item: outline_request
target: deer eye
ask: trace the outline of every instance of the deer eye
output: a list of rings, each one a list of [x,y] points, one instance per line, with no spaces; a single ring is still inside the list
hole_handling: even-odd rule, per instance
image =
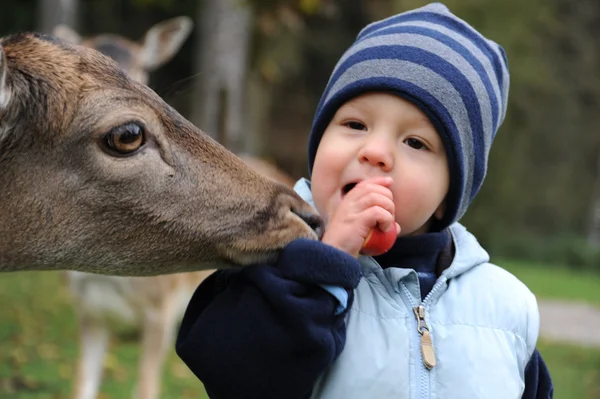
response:
[[[132,122],[115,127],[104,136],[104,141],[107,148],[121,155],[129,155],[134,153],[144,145],[145,141],[145,134],[144,127],[137,123]]]

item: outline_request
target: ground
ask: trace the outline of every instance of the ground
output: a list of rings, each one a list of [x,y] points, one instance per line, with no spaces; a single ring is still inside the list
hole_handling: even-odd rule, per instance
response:
[[[600,308],[580,302],[570,302],[555,300],[540,300],[539,305],[540,315],[541,319],[540,334],[543,338],[557,342],[564,342],[579,345],[593,347],[600,347]]]
[[[0,277],[0,397],[4,399],[68,399],[77,351],[77,331],[73,312],[60,272],[28,272],[24,273],[4,273]],[[575,272],[559,267],[547,267],[520,262],[497,262],[523,280],[537,296],[541,315],[541,336],[538,347],[548,366],[555,382],[557,399],[600,399],[600,276],[582,272]],[[122,337],[112,341],[114,350],[105,360],[105,378],[100,399],[130,399],[136,371],[137,349],[135,340]],[[165,370],[162,399],[206,399],[202,385],[172,352]]]

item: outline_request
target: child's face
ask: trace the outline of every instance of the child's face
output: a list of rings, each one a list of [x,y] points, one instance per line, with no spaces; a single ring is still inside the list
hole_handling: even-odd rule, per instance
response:
[[[320,142],[315,159],[311,179],[313,198],[318,211],[328,221],[347,192],[349,185],[377,176],[390,176],[393,180],[391,189],[395,210],[395,219],[401,227],[400,236],[426,233],[433,217],[440,219],[444,212],[444,199],[449,189],[449,171],[444,146],[436,130],[423,112],[411,103],[397,96],[385,93],[368,93],[355,98],[340,107],[326,129]]]

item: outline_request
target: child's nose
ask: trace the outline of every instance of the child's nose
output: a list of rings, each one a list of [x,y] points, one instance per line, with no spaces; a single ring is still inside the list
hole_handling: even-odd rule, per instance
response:
[[[393,149],[393,143],[390,143],[382,137],[378,137],[375,135],[369,135],[365,140],[364,144],[359,152],[358,157],[359,162],[363,163],[367,163],[373,166],[381,168],[388,173],[392,169],[394,160],[392,149]]]

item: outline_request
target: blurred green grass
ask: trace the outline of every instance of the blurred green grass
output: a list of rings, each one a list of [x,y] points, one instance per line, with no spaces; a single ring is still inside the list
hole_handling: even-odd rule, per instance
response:
[[[0,397],[4,399],[63,399],[69,397],[78,349],[77,331],[73,308],[70,304],[64,281],[60,272],[0,273]],[[540,340],[539,348],[552,374],[556,389],[555,399],[600,399],[600,348],[583,348]],[[599,305],[598,290],[600,283],[599,277],[555,267],[547,268],[522,262],[502,262],[501,264],[527,284],[538,297],[583,301]],[[100,399],[130,399],[136,375],[137,361],[137,342],[113,339],[111,351],[105,362],[105,372]],[[202,399],[207,398],[201,384],[182,363],[172,351],[165,368],[161,398]]]
[[[62,274],[57,272],[0,273],[0,399],[65,399],[71,396],[71,382],[74,377],[78,348],[78,336],[75,316]],[[106,359],[100,399],[131,399],[136,376],[138,348],[135,340],[121,340],[113,337],[110,352]],[[207,399],[202,385],[172,351],[165,366],[161,398],[196,399]]]
[[[551,374],[555,388],[554,399],[596,399],[600,398],[600,349],[596,348],[587,348],[561,344],[552,343],[545,340],[538,340],[538,349],[547,365]]]
[[[581,301],[600,307],[600,275],[590,273],[589,271],[569,269],[555,265],[547,265],[516,261],[504,261],[500,260],[497,264],[512,273],[528,286],[531,291],[539,298],[557,299],[571,301]]]

